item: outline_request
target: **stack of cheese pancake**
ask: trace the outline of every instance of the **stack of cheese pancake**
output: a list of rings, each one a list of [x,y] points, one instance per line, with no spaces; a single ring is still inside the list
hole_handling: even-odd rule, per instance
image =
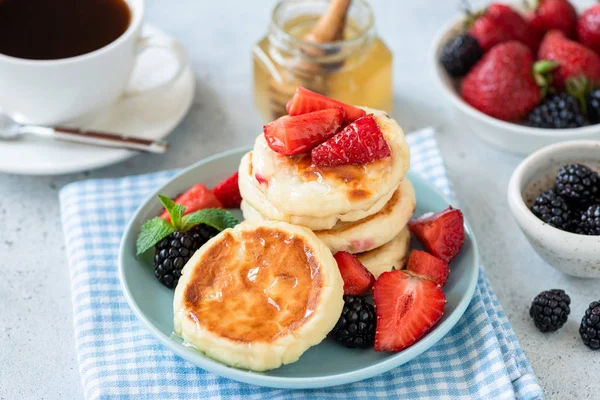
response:
[[[312,164],[310,154],[287,156],[279,154],[271,149],[262,133],[257,137],[253,150],[244,156],[239,167],[239,185],[243,201],[241,207],[246,220],[257,222],[268,220],[286,222],[310,229],[332,252],[345,251],[354,254],[377,278],[382,272],[403,267],[408,253],[410,237],[407,225],[416,205],[414,190],[410,181],[405,177],[410,163],[409,148],[400,126],[384,112],[365,108],[366,112],[373,115],[390,149],[391,156],[361,165],[341,165],[333,167],[317,167]]]
[[[323,111],[310,111],[292,120],[296,125],[289,129],[284,118],[272,123],[283,128],[282,136],[268,134],[268,129],[256,139],[254,147],[241,161],[238,180],[245,221],[231,229],[226,229],[203,245],[185,265],[174,295],[174,330],[188,343],[213,358],[231,366],[258,371],[264,371],[294,362],[309,348],[321,342],[333,329],[342,313],[346,285],[334,254],[341,251],[351,253],[377,277],[385,271],[403,267],[409,250],[410,235],[407,224],[415,208],[415,195],[411,182],[405,177],[410,164],[409,149],[401,128],[384,112],[367,109],[364,117],[341,121],[349,115],[333,107]],[[294,148],[289,143],[322,134],[332,119],[321,119],[325,113],[336,119],[330,141],[322,136],[312,147]],[[325,101],[337,108],[338,103],[322,97],[316,101]],[[361,114],[361,110],[347,105],[354,114]],[[319,147],[326,150],[320,156]]]

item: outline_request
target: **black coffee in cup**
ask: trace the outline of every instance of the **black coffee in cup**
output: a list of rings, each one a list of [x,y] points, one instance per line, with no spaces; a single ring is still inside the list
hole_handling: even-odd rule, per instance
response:
[[[88,53],[106,46],[121,36],[128,28],[131,18],[131,12],[125,0],[0,0],[0,53],[6,55],[19,58],[39,60],[50,60],[68,58]]]

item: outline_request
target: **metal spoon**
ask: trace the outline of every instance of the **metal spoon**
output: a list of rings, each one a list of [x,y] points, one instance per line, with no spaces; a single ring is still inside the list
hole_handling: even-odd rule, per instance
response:
[[[103,132],[62,127],[50,127],[35,125],[26,125],[18,123],[8,116],[0,113],[0,140],[14,140],[26,134],[66,141],[88,144],[99,146],[135,150],[156,153],[163,153],[167,150],[168,146],[166,142],[161,140],[155,141],[147,139],[135,137],[130,137],[112,133]]]

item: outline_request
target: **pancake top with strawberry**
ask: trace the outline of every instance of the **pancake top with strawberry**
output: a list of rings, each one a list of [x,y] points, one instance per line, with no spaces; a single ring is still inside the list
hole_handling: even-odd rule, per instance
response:
[[[402,130],[398,124],[383,111],[364,108],[368,115],[355,121],[331,139],[313,149],[311,153],[284,155],[273,151],[262,133],[258,136],[255,143],[252,162],[253,174],[264,194],[271,203],[285,213],[318,217],[334,214],[341,214],[360,209],[367,209],[384,196],[394,191],[407,172],[410,162],[409,149]],[[385,156],[381,156],[382,146],[387,145],[389,149]],[[378,137],[384,139],[384,143],[377,143]],[[294,129],[287,125],[285,129]]]

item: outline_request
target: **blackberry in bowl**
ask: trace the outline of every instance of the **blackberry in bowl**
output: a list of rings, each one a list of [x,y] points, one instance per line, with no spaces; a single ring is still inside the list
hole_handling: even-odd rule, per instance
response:
[[[535,152],[525,159],[514,171],[508,187],[508,200],[511,211],[517,223],[536,252],[552,266],[569,275],[588,278],[600,278],[600,236],[596,232],[597,224],[600,220],[600,205],[598,201],[600,162],[600,141],[586,141],[564,142],[549,146]]]

